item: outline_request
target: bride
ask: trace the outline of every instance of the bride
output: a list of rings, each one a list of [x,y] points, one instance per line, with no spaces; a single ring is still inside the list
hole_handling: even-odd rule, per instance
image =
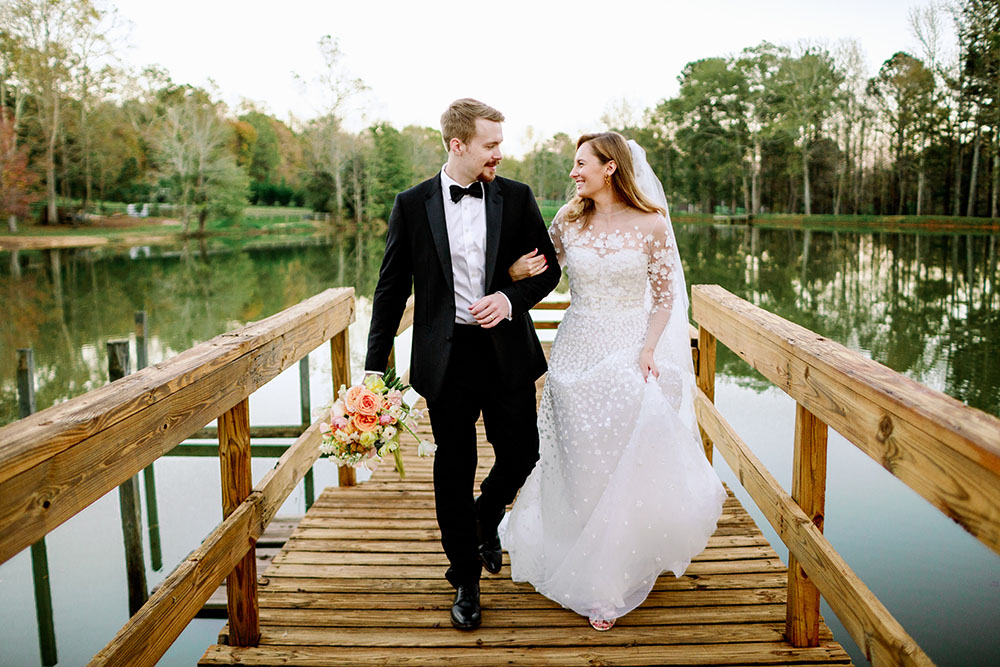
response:
[[[607,630],[622,616],[643,603],[661,572],[670,571],[679,578],[695,556],[704,549],[720,515],[726,492],[703,452],[692,407],[694,382],[688,332],[686,287],[662,188],[637,144],[613,132],[580,136],[571,177],[576,182],[576,196],[559,210],[550,230],[560,264],[567,268],[572,302],[557,330],[539,411],[540,459],[500,528],[501,542],[510,555],[512,580],[530,582],[540,593],[589,619],[595,630]],[[510,271],[520,277],[542,270],[543,261],[525,256]]]

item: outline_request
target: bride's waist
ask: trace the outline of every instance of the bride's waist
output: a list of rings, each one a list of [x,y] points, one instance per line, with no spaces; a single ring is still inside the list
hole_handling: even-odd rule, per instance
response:
[[[645,312],[645,301],[643,297],[625,297],[609,295],[601,295],[572,293],[571,298],[571,307],[578,310],[608,310],[617,313],[625,311]]]

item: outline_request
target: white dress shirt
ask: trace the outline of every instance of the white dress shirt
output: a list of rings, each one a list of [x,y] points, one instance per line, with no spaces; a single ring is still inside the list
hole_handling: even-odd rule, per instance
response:
[[[456,203],[451,200],[450,185],[468,187],[471,183],[461,184],[450,177],[442,167],[441,184],[455,291],[456,323],[477,325],[476,320],[469,311],[469,307],[485,295],[485,273],[486,217],[485,186],[483,199],[467,195]]]

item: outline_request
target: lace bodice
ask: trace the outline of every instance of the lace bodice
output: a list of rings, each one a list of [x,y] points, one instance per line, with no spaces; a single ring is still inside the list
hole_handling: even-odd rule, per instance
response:
[[[596,221],[585,228],[578,222],[567,222],[561,210],[549,230],[561,266],[568,266],[571,301],[575,308],[620,310],[643,307],[647,292],[651,295],[651,306],[644,346],[654,348],[674,305],[673,267],[679,265],[676,248],[666,220],[660,215],[628,211],[610,222]]]

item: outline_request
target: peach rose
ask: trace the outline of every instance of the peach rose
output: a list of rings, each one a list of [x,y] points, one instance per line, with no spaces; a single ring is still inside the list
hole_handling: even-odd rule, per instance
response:
[[[357,414],[353,415],[351,419],[355,427],[359,431],[364,433],[373,431],[378,425],[378,417],[373,414],[372,415],[368,415],[358,412]]]
[[[345,393],[343,399],[344,404],[348,412],[357,412],[357,402],[362,392],[366,391],[366,388],[362,385],[353,385]]]
[[[357,402],[357,412],[366,415],[376,415],[382,403],[381,399],[373,391],[366,389],[359,394]]]

